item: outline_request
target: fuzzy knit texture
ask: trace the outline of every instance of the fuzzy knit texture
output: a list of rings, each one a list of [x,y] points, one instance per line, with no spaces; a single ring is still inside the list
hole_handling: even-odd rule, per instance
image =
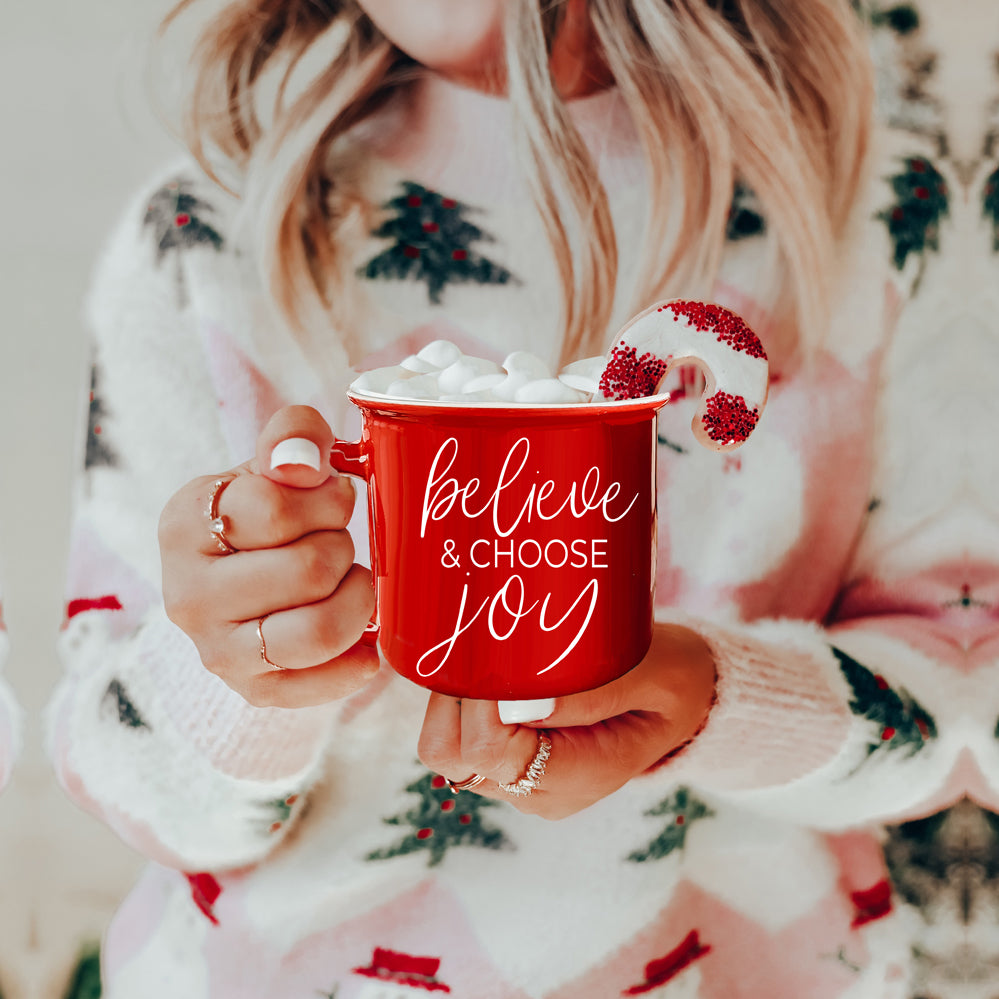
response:
[[[233,224],[237,206],[187,163],[171,166],[128,204],[100,262],[89,307],[95,354],[86,456],[76,495],[66,621],[59,640],[67,672],[49,707],[50,752],[65,788],[153,861],[109,928],[102,958],[107,999],[405,999],[434,991],[472,999],[600,999],[637,994],[669,999],[905,999],[923,969],[913,951],[914,918],[899,909],[882,852],[886,824],[914,820],[973,795],[980,806],[997,808],[999,529],[995,469],[977,459],[995,414],[985,376],[999,348],[992,293],[982,291],[996,257],[982,233],[982,201],[951,197],[934,234],[901,228],[898,212],[925,201],[921,177],[941,176],[932,193],[983,188],[996,164],[983,161],[961,181],[926,137],[889,119],[879,137],[884,159],[867,197],[827,347],[807,373],[771,344],[771,402],[746,447],[724,457],[698,448],[688,430],[697,388],[679,375],[659,423],[657,616],[698,630],[718,664],[717,700],[702,731],[679,755],[572,818],[548,823],[464,791],[456,797],[415,758],[426,693],[388,670],[344,703],[298,711],[251,707],[201,666],[194,645],[166,619],[160,596],[156,520],[167,499],[192,477],[224,471],[250,456],[258,429],[282,402],[316,404],[346,438],[357,436],[357,417],[335,389],[324,388],[296,346],[271,318]],[[357,370],[393,362],[441,336],[493,359],[524,348],[555,359],[558,299],[554,265],[508,146],[506,103],[429,78],[356,137],[372,204],[385,206],[355,248],[361,322],[344,386]],[[626,320],[643,216],[643,167],[617,93],[610,90],[572,104],[608,189],[621,247],[621,297],[608,337]],[[766,345],[774,262],[769,232],[740,191],[716,299],[748,317]],[[419,270],[383,223],[410,211],[407,224],[457,210],[479,233]],[[353,526],[360,558],[367,552],[362,494]],[[881,24],[881,46],[902,45],[896,26]],[[947,252],[963,231],[976,253]],[[449,262],[476,261],[473,275]]]

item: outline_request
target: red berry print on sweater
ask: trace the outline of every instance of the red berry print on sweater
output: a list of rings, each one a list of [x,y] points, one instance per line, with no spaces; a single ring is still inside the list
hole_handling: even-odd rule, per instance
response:
[[[92,611],[100,611],[107,610],[116,611],[124,609],[117,595],[110,594],[97,597],[83,598],[74,598],[67,603],[65,615],[65,623],[81,613]]]
[[[416,956],[398,952],[386,948],[376,947],[369,965],[352,969],[355,974],[425,991],[450,993],[451,988],[437,976],[441,962],[439,958],[427,956]]]
[[[190,885],[192,900],[209,921],[215,925],[219,925],[219,921],[214,912],[214,905],[222,890],[220,884],[210,873],[203,872],[199,873],[185,873],[185,877]]]
[[[851,893],[850,897],[855,909],[855,914],[850,926],[856,928],[877,920],[889,915],[892,911],[891,884],[886,880],[882,880],[874,884],[871,888]]]
[[[665,984],[677,976],[685,969],[711,952],[711,946],[701,943],[698,930],[692,930],[680,944],[666,955],[647,964],[644,971],[645,977],[644,981],[625,990],[622,995],[641,995]]]

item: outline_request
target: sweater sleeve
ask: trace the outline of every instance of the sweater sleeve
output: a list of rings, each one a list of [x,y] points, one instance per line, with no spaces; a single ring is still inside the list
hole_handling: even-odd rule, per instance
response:
[[[718,490],[727,517],[736,500],[762,511],[750,530],[729,542],[724,524],[716,528],[719,569],[690,599],[661,600],[661,619],[684,624],[702,634],[717,665],[716,702],[696,739],[643,779],[654,794],[665,781],[683,783],[803,824],[830,829],[924,814],[983,784],[992,767],[999,702],[974,651],[996,643],[995,594],[999,585],[999,544],[989,428],[995,425],[995,403],[988,372],[994,371],[994,312],[985,294],[996,259],[973,234],[981,228],[970,211],[942,221],[941,251],[901,254],[893,225],[908,187],[890,172],[938,175],[929,160],[896,137],[885,178],[875,185],[857,245],[849,296],[840,301],[837,336],[884,346],[871,354],[870,375],[834,382],[832,375],[805,389],[792,415],[794,379],[776,385],[760,430],[786,442],[798,437],[804,472],[790,471],[774,439],[761,439],[764,461],[747,452],[739,479]],[[660,528],[680,555],[691,518],[710,505],[711,482],[704,471],[673,529],[671,508],[683,501],[685,485],[679,480],[660,495]],[[759,540],[793,528],[800,532],[768,573],[753,574],[755,564],[772,556]],[[853,429],[808,467],[805,462],[849,419]],[[848,504],[857,528],[835,536]],[[952,252],[960,241],[982,247],[976,256]],[[768,522],[764,497],[786,520]],[[690,456],[667,457],[680,472]],[[848,346],[841,346],[838,358],[849,368]],[[725,586],[736,569],[746,580]],[[822,587],[822,598],[811,603],[805,597]],[[797,513],[790,501],[796,492],[803,497]]]
[[[666,767],[669,779],[800,824],[833,830],[920,814],[933,803],[958,796],[960,786],[947,787],[966,739],[963,727],[965,699],[961,689],[961,653],[954,643],[932,637],[924,622],[903,615],[862,620],[824,628],[814,623],[773,618],[728,626],[674,616],[700,632],[713,652],[718,670],[717,701],[701,734]]]
[[[49,745],[61,781],[75,800],[107,821],[129,844],[163,864],[196,869],[242,865],[257,860],[281,840],[294,821],[316,775],[329,732],[332,707],[291,710],[253,707],[203,667],[193,642],[166,618],[161,593],[157,530],[159,514],[171,495],[195,476],[222,472],[252,456],[256,432],[282,401],[278,390],[261,372],[246,338],[249,325],[258,322],[240,254],[229,245],[226,196],[189,168],[171,173],[129,206],[100,259],[87,310],[93,340],[86,445],[75,490],[66,615],[58,643],[66,672],[48,707]]]
[[[999,701],[970,653],[996,638],[992,597],[999,582],[999,540],[995,527],[995,476],[987,470],[984,428],[994,425],[995,404],[987,383],[994,348],[986,325],[975,319],[975,277],[954,254],[927,262],[917,294],[899,302],[893,342],[880,365],[869,437],[873,444],[865,514],[849,559],[838,573],[830,611],[816,620],[745,613],[724,619],[667,611],[663,616],[694,627],[710,645],[718,668],[717,700],[701,733],[663,769],[673,779],[807,825],[830,829],[924,814],[972,791],[968,775],[976,767],[987,775],[994,748]],[[825,561],[809,550],[784,576],[770,606],[784,606],[826,569]],[[833,519],[837,495],[852,487],[848,477],[838,476],[825,495],[815,486],[812,501]],[[954,289],[965,287],[966,314],[951,317]],[[752,595],[758,601],[766,581]]]

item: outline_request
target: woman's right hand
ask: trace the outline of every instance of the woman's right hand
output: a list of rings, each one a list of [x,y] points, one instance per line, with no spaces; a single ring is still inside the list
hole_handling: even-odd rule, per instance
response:
[[[379,669],[376,650],[359,642],[375,606],[370,570],[353,563],[354,547],[346,528],[356,499],[352,482],[332,470],[328,458],[333,439],[332,430],[315,409],[297,406],[278,410],[258,437],[256,458],[224,474],[195,479],[172,496],[161,515],[159,531],[165,607],[169,618],[192,638],[206,667],[255,706],[303,707],[342,698],[363,686]],[[211,531],[207,511],[213,482],[231,476],[219,497],[218,512],[226,521],[225,536],[236,551],[223,555]],[[314,444],[285,445],[275,457],[281,463],[290,446],[300,460],[271,467],[275,446],[292,440]],[[258,625],[261,619],[267,659],[281,669],[262,659]]]

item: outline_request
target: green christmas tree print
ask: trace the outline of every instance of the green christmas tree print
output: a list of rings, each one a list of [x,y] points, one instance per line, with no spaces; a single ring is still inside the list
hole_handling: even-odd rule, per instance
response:
[[[999,252],[999,167],[986,178],[982,196],[983,215],[990,224],[992,232],[992,248],[994,252]]]
[[[86,470],[98,466],[115,467],[118,462],[117,456],[104,437],[102,421],[108,415],[99,392],[99,381],[100,375],[98,367],[95,362],[91,369],[91,378],[89,400],[88,427],[84,462]]]
[[[261,829],[265,829],[267,834],[271,835],[279,831],[290,818],[301,797],[299,792],[291,792],[285,796],[260,802],[261,813],[258,824]]]
[[[873,27],[885,27],[899,35],[906,35],[918,29],[920,25],[920,20],[918,12],[915,7],[908,3],[904,3],[885,8],[873,8],[870,15],[870,20]]]
[[[208,219],[212,212],[211,206],[194,194],[193,185],[190,181],[179,179],[170,182],[155,193],[149,200],[142,224],[153,231],[157,248],[156,259],[160,264],[170,251],[201,245],[208,245],[217,251],[222,249],[225,240]]]
[[[99,999],[102,994],[99,946],[95,944],[87,944],[82,950],[72,971],[61,999]]]
[[[450,848],[457,846],[473,846],[496,850],[510,848],[511,844],[501,829],[488,827],[483,820],[482,812],[486,809],[496,807],[497,803],[470,792],[452,793],[442,776],[428,772],[404,789],[418,796],[418,802],[403,814],[383,819],[386,824],[409,828],[410,832],[393,846],[373,851],[365,857],[369,860],[381,860],[425,850],[429,867],[441,863]]]
[[[124,685],[118,678],[113,678],[109,684],[102,699],[102,706],[113,714],[121,725],[130,728],[152,730],[150,726],[132,702]]]
[[[180,259],[182,250],[200,246],[207,246],[218,252],[223,248],[224,238],[211,222],[212,208],[208,203],[195,195],[193,182],[179,178],[165,185],[149,199],[142,225],[152,231],[156,246],[156,262],[160,266],[170,252],[175,256],[175,277],[178,306],[186,307],[188,299]]]
[[[762,215],[756,210],[758,206],[753,192],[742,183],[736,182],[734,189],[726,226],[726,240],[731,241],[736,241],[753,236],[763,234],[766,229],[765,221]]]
[[[939,235],[940,223],[949,213],[947,186],[942,176],[928,160],[922,157],[903,158],[903,170],[888,178],[894,194],[894,202],[876,215],[887,227],[893,246],[893,262],[898,270],[903,270],[910,255],[917,257],[920,262],[917,284],[924,268],[927,252],[939,250]]]
[[[672,794],[644,814],[649,817],[668,816],[670,821],[665,825],[661,833],[643,849],[632,852],[627,858],[635,863],[661,859],[684,847],[691,824],[699,820],[713,816],[713,811],[693,795],[688,787],[680,787]]]
[[[440,304],[446,287],[450,284],[469,283],[504,285],[515,280],[510,271],[486,258],[472,248],[473,243],[494,242],[492,237],[470,222],[467,217],[474,209],[467,205],[411,182],[403,182],[403,193],[382,205],[391,215],[372,235],[392,242],[389,248],[371,259],[358,273],[369,279],[420,280],[426,284],[430,303]]]
[[[866,759],[870,758],[874,753],[901,750],[907,758],[919,751],[938,734],[931,715],[904,689],[893,690],[884,678],[874,673],[840,650],[832,646],[832,651],[840,665],[840,669],[853,691],[849,706],[852,713],[873,723],[875,734],[866,747]]]

